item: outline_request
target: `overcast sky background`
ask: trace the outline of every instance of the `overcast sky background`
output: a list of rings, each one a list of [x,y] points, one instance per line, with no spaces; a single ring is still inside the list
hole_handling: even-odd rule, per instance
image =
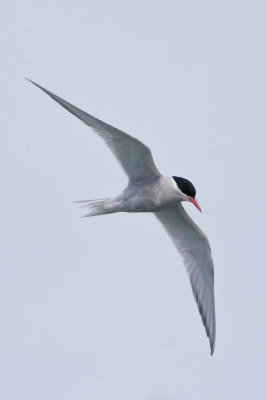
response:
[[[0,163],[1,219],[0,340],[0,400],[127,400],[185,400],[266,399],[267,343],[266,238],[267,52],[267,6],[265,1],[53,1],[18,1],[6,2],[1,13],[1,134]],[[173,245],[153,215],[118,214],[81,220],[83,213],[71,201],[111,196],[119,193],[127,183],[127,179],[109,150],[91,130],[23,78],[29,77],[72,103],[111,124],[137,137],[151,147],[158,168],[165,174],[182,176],[191,180],[197,188],[197,198],[203,210],[201,215],[190,203],[184,206],[209,237],[214,256],[217,323],[217,340],[214,356],[210,357],[209,346],[182,262]]]

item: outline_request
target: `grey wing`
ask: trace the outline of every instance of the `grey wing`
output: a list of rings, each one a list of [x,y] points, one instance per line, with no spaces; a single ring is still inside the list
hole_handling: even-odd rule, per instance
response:
[[[145,180],[149,180],[161,175],[154,163],[150,149],[139,140],[113,127],[83,111],[32,81],[26,78],[36,86],[46,93],[63,107],[93,129],[105,142],[114,154],[120,163],[122,167],[128,176],[131,182],[135,182]]]
[[[208,240],[204,233],[200,229],[193,221],[186,212],[180,203],[174,207],[155,213],[155,214],[166,230],[183,259],[190,281],[195,299],[210,342],[211,354],[213,354],[215,345],[216,328],[215,311],[214,288],[214,272],[212,256]]]

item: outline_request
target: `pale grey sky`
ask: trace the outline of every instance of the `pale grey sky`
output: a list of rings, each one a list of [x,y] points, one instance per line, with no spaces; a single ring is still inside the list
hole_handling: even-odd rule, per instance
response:
[[[43,3],[29,0],[6,3],[1,13],[1,108],[2,142],[0,158],[1,199],[0,360],[0,400],[185,400],[266,399],[267,344],[266,293],[266,214],[267,192],[266,182],[267,78],[267,6],[265,1],[74,1],[47,1]],[[117,194],[128,182],[111,153],[92,131],[23,79],[25,75],[79,107],[137,137],[151,147],[157,166],[164,174],[182,176],[191,180],[197,188],[197,198],[203,210],[202,215],[190,204],[185,207],[209,237],[214,257],[217,318],[217,340],[214,356],[210,357],[208,343],[181,259],[163,229],[152,215],[134,215],[120,214],[80,220],[82,213],[71,202],[78,199],[104,197]]]

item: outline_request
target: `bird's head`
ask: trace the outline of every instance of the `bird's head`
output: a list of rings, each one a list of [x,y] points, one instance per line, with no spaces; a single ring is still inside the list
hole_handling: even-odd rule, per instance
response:
[[[171,178],[173,178],[180,192],[181,192],[183,196],[182,201],[187,201],[192,202],[199,211],[202,212],[202,211],[196,199],[195,198],[196,194],[196,190],[194,186],[190,181],[186,179],[181,177],[174,176]]]

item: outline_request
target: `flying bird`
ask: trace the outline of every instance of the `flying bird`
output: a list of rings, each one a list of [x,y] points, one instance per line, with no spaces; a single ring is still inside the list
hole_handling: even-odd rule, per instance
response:
[[[190,202],[201,212],[201,209],[196,199],[196,190],[193,184],[187,179],[176,176],[169,177],[161,175],[154,162],[150,149],[139,140],[104,122],[94,117],[71,104],[34,82],[26,78],[28,80],[47,94],[55,101],[90,127],[101,137],[113,153],[129,178],[128,186],[117,197],[93,200],[80,201],[80,204],[88,209],[87,217],[120,212],[152,212],[164,227],[182,258],[191,283],[193,293],[210,343],[211,355],[214,353],[216,330],[214,288],[214,269],[210,246],[206,236],[185,211],[181,203],[185,201]]]

